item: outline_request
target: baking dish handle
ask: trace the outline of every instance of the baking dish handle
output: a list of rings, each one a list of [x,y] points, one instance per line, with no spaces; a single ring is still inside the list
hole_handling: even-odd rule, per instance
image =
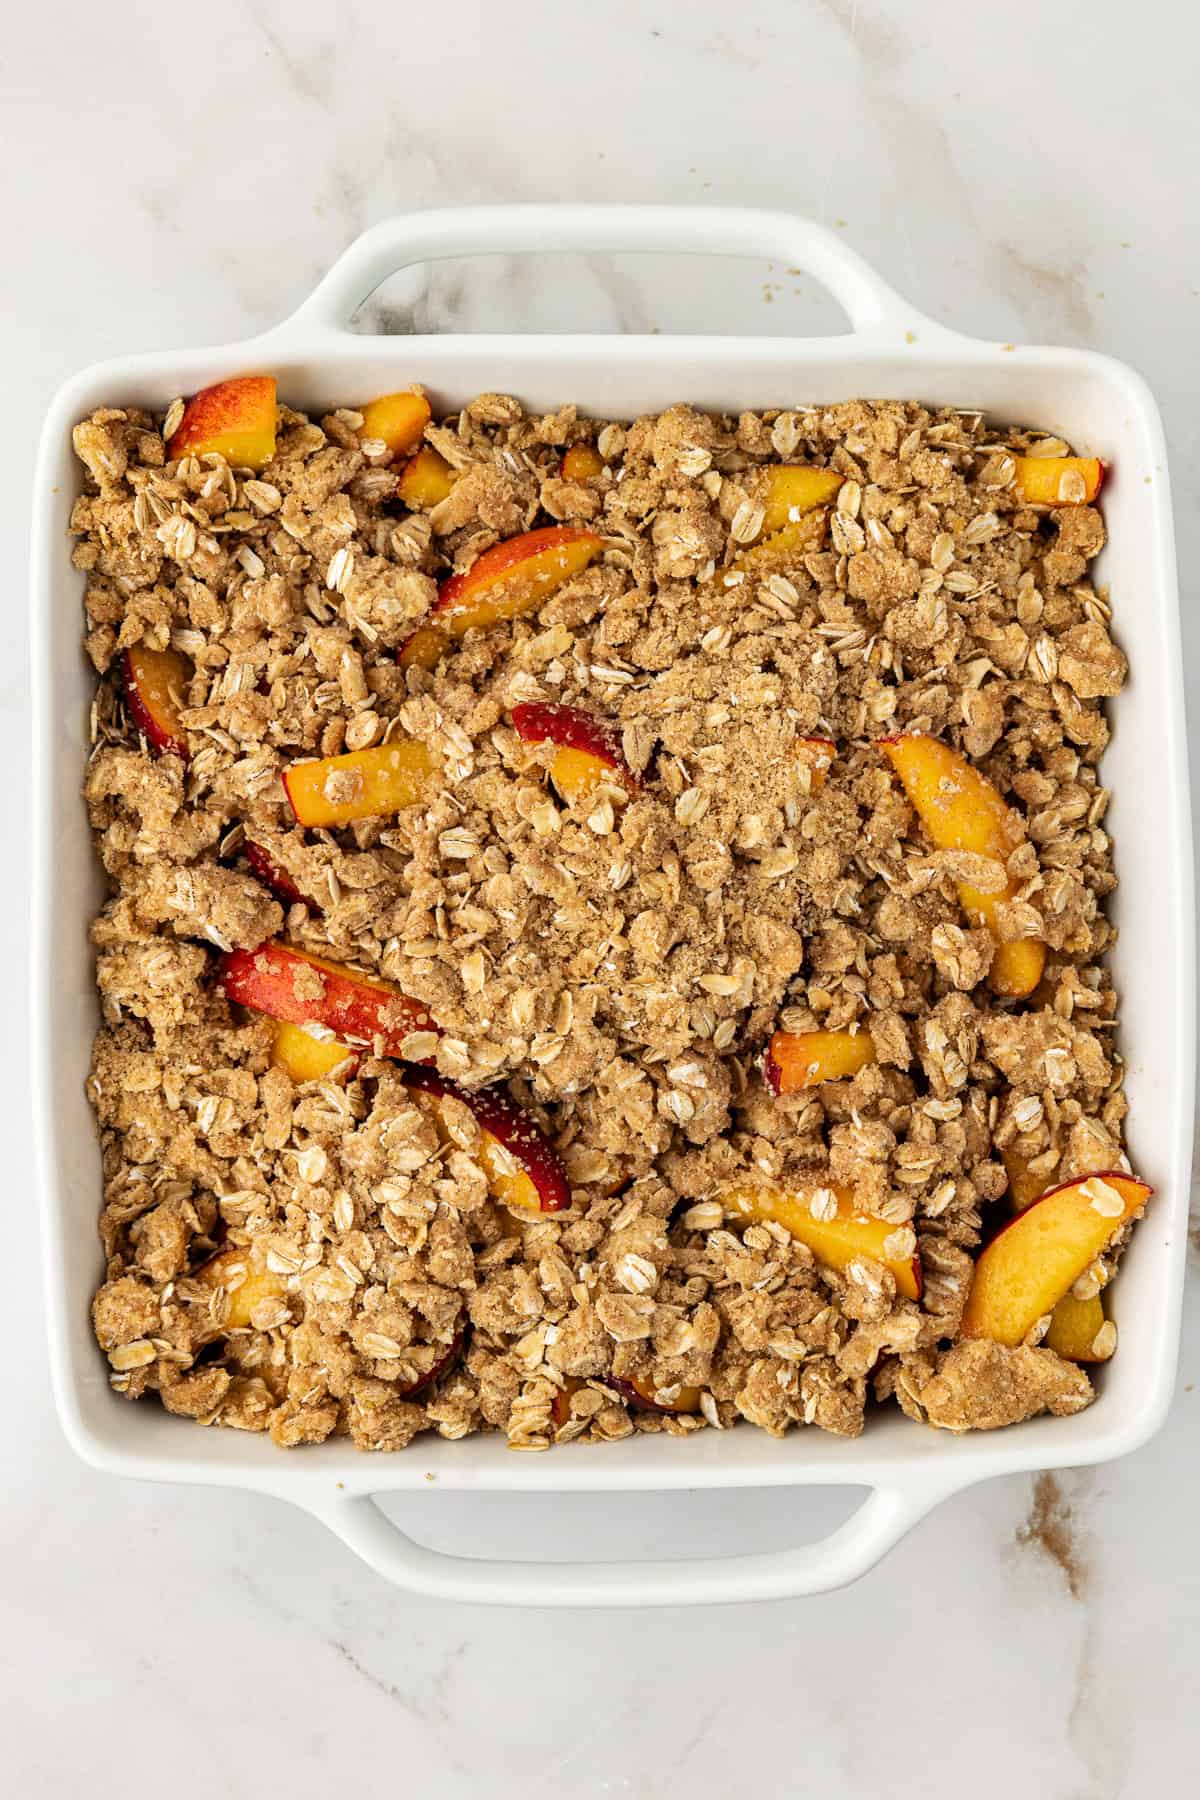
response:
[[[964,1484],[943,1482],[876,1488],[848,1519],[825,1539],[792,1549],[716,1558],[637,1562],[535,1562],[483,1560],[435,1551],[416,1542],[391,1521],[371,1496],[340,1496],[310,1507],[337,1536],[378,1574],[402,1590],[431,1597],[486,1604],[556,1607],[648,1606],[741,1603],[815,1595],[844,1586],[868,1571],[925,1515]]]
[[[816,222],[788,213],[754,209],[644,205],[513,205],[424,211],[398,215],[382,221],[351,242],[305,303],[280,328],[285,333],[323,328],[345,332],[356,309],[384,280],[404,267],[449,257],[540,252],[702,254],[765,258],[816,278],[829,289],[848,315],[858,336],[892,342],[920,334],[954,335],[910,307],[841,237]]]

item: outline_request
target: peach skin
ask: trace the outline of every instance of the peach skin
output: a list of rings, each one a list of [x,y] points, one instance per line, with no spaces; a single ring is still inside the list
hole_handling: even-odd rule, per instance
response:
[[[413,1033],[439,1030],[425,1007],[388,983],[274,939],[253,950],[240,949],[225,953],[218,959],[217,984],[227,999],[277,1019],[300,1025],[315,1023],[327,1027],[336,1037],[371,1047],[381,1043],[383,1055],[403,1056],[405,1040]]]
[[[523,740],[534,743],[550,742],[559,746],[550,766],[551,779],[563,799],[570,803],[587,795],[602,779],[618,784],[632,794],[641,785],[626,763],[616,727],[572,706],[555,703],[523,703],[513,707],[511,715],[514,728]]]
[[[377,397],[362,409],[363,419],[359,440],[384,441],[393,457],[408,454],[416,449],[431,418],[431,409],[424,395],[411,391],[400,391]]]
[[[1020,456],[1013,459],[1016,464],[1015,489],[1025,502],[1053,506],[1089,503],[1095,500],[1100,490],[1104,476],[1104,465],[1096,458],[1064,457],[1059,458]]]
[[[437,1355],[430,1368],[415,1380],[405,1385],[398,1385],[395,1391],[401,1398],[414,1399],[427,1392],[436,1382],[458,1359],[466,1338],[466,1325],[461,1325],[444,1351]],[[410,1351],[419,1346],[410,1346]]]
[[[457,472],[432,446],[425,446],[407,461],[400,473],[397,484],[397,496],[411,511],[429,511],[449,496],[457,477]]]
[[[1152,1191],[1148,1185],[1122,1171],[1108,1171],[1081,1177],[1046,1191],[1005,1225],[978,1257],[961,1329],[963,1337],[986,1338],[1013,1347],[1022,1343],[1041,1317],[1052,1312],[1078,1279],[1130,1221],[1140,1215]]]
[[[444,581],[428,620],[405,644],[399,655],[400,666],[432,669],[442,654],[471,629],[481,629],[535,610],[569,579],[582,572],[604,546],[598,534],[568,525],[533,530],[497,544],[480,556],[469,571]]]
[[[939,739],[921,735],[902,735],[878,740],[937,849],[967,851],[1003,864],[1022,839],[1022,830],[996,788],[961,753]],[[1045,960],[1045,944],[1033,938],[997,944],[989,980],[996,993],[1017,999],[1031,993],[1041,978]],[[1016,887],[1004,876],[1001,890],[987,894],[964,883],[957,883],[959,900],[972,923],[985,925],[995,935],[997,905],[1014,897]]]
[[[262,846],[250,840],[246,840],[243,847],[246,860],[256,878],[287,906],[299,903],[313,905],[301,892],[289,875],[277,865]]]
[[[190,754],[186,735],[180,719],[180,704],[186,694],[191,670],[186,659],[173,649],[154,650],[144,644],[126,649],[121,660],[121,670],[130,718],[155,755],[174,754],[187,761]]]
[[[434,759],[424,745],[413,739],[395,738],[382,745],[333,757],[292,763],[283,773],[283,784],[296,821],[302,825],[328,827],[342,825],[364,818],[391,814],[430,798],[436,783]]]
[[[473,1114],[481,1130],[479,1160],[495,1198],[505,1205],[524,1211],[539,1213],[562,1211],[570,1205],[570,1189],[565,1170],[556,1150],[528,1113],[500,1086],[469,1091],[431,1069],[413,1066],[404,1071],[405,1085],[428,1098],[440,1136],[448,1141],[441,1104],[447,1097],[460,1101]]]
[[[876,1060],[876,1052],[869,1031],[860,1029],[853,1032],[846,1030],[816,1030],[800,1033],[777,1030],[769,1042],[763,1065],[764,1080],[776,1095],[785,1095],[827,1082],[851,1077]]]
[[[765,1183],[752,1185],[734,1184],[715,1195],[729,1215],[745,1221],[776,1222],[811,1250],[818,1261],[841,1272],[858,1257],[879,1262],[894,1276],[898,1294],[917,1301],[922,1293],[922,1269],[917,1253],[889,1254],[886,1241],[896,1235],[897,1227],[882,1219],[856,1212],[851,1192],[844,1187],[814,1183],[811,1188],[792,1190]],[[818,1218],[812,1209],[815,1200],[819,1211],[830,1216]]]
[[[187,402],[180,424],[165,448],[170,460],[213,453],[221,454],[231,466],[259,470],[274,456],[276,435],[276,383],[273,377],[253,376],[230,379],[200,391]]]

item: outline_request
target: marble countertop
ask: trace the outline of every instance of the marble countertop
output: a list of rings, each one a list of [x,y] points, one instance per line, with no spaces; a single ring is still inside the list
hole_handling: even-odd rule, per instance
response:
[[[353,234],[391,210],[478,201],[648,199],[789,207],[834,225],[922,309],[970,333],[1096,346],[1136,364],[1161,396],[1171,440],[1186,599],[1200,548],[1200,270],[1195,251],[1198,15],[1172,1],[1060,0],[1017,13],[942,0],[693,0],[687,7],[658,0],[460,0],[454,9],[264,0],[181,9],[143,0],[105,8],[42,0],[9,19],[0,74],[10,179],[1,317],[7,342],[1,507],[13,581],[1,621],[0,706],[23,758],[27,727],[24,574],[32,443],[50,390],[72,369],[108,354],[247,336],[290,311]],[[538,1615],[428,1603],[389,1591],[307,1516],[261,1497],[120,1483],[82,1468],[65,1447],[50,1404],[36,1269],[7,1260],[0,1282],[15,1374],[0,1498],[0,1582],[8,1618],[0,1708],[0,1793],[50,1800],[151,1791],[193,1800],[409,1789],[434,1796],[781,1796],[818,1785],[846,1800],[999,1800],[1027,1785],[1047,1800],[1114,1800],[1168,1790],[1200,1760],[1200,1732],[1187,1678],[1200,1657],[1195,1498],[1200,1450],[1200,1228],[1193,1235],[1180,1388],[1165,1431],[1137,1456],[1092,1472],[992,1482],[945,1504],[854,1589],[807,1602],[695,1612]],[[667,259],[452,266],[389,286],[363,316],[366,327],[820,330],[834,322],[828,301],[781,269],[731,263],[699,281]],[[849,1497],[776,1493],[595,1500],[420,1495],[395,1508],[418,1535],[498,1554],[561,1550],[720,1553],[821,1534]],[[32,1219],[24,1033],[6,1037],[8,1209]],[[18,882],[0,904],[12,1012],[23,1006],[27,906]],[[18,853],[28,831],[25,772],[0,787],[4,840]],[[1185,608],[1190,698],[1200,682],[1200,629]]]

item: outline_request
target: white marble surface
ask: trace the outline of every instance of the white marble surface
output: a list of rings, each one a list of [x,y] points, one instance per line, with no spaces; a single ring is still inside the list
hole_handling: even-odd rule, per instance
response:
[[[8,16],[0,74],[8,194],[0,315],[6,344],[0,504],[12,582],[1,620],[0,708],[22,759],[26,700],[23,573],[31,445],[48,392],[72,368],[112,352],[237,337],[272,323],[296,303],[351,235],[389,210],[469,201],[561,198],[739,202],[792,207],[834,224],[921,307],[970,332],[1094,345],[1139,365],[1162,397],[1172,442],[1186,602],[1200,546],[1196,67],[1200,28],[1180,0],[1071,0],[987,10],[955,0],[719,0],[459,1],[455,8],[265,0],[187,8],[141,0],[105,7],[41,0]],[[1026,1787],[1049,1800],[1139,1800],[1195,1774],[1200,1738],[1190,1680],[1200,1653],[1195,1487],[1200,1474],[1200,1260],[1193,1251],[1180,1391],[1167,1429],[1125,1463],[1060,1480],[1066,1553],[1027,1535],[1033,1484],[1001,1481],[950,1501],[854,1590],[805,1603],[698,1613],[536,1615],[435,1605],[393,1594],[303,1515],[249,1496],[122,1485],[75,1464],[51,1414],[36,1282],[9,1260],[0,1275],[10,1372],[0,1504],[0,1586],[6,1612],[0,1690],[0,1792],[15,1799],[156,1792],[185,1800],[406,1790],[433,1796],[787,1795],[816,1786],[850,1800],[995,1800]],[[367,321],[398,323],[406,306],[433,324],[820,330],[831,308],[778,270],[732,265],[699,282],[670,263],[455,268],[382,298]],[[827,1528],[830,1499],[779,1494],[567,1502],[422,1496],[397,1511],[442,1542],[502,1551],[728,1550]],[[32,1217],[23,1035],[11,1027],[2,1050],[9,1102],[7,1206],[21,1231]],[[0,913],[14,1016],[21,1003],[25,905],[15,882]],[[25,781],[0,783],[4,842],[25,840]],[[1186,621],[1195,703],[1200,632]]]

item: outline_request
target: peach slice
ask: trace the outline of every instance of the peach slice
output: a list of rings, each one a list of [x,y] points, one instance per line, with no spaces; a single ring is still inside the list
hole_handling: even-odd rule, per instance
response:
[[[1094,1362],[1106,1360],[1113,1350],[1102,1341],[1099,1352],[1093,1347],[1105,1322],[1103,1306],[1098,1295],[1081,1302],[1069,1290],[1053,1309],[1049,1328],[1044,1343],[1069,1360]],[[1014,1211],[1022,1211],[1048,1191],[1044,1179],[1031,1171],[1028,1160],[1014,1144],[1002,1152],[1002,1159],[1009,1178],[1009,1195]]]
[[[402,391],[379,396],[362,409],[363,418],[360,439],[383,441],[393,456],[406,455],[416,449],[431,418],[431,409],[424,395],[411,391]]]
[[[823,543],[827,524],[827,513],[820,510],[836,495],[845,479],[837,472],[798,465],[773,465],[766,469],[763,522],[758,536],[751,546],[737,555],[730,566],[732,571],[740,571],[762,577],[783,572]]]
[[[231,1246],[221,1250],[194,1272],[194,1279],[213,1289],[224,1288],[229,1292],[229,1307],[221,1327],[221,1333],[252,1328],[252,1310],[260,1301],[283,1297],[286,1292],[286,1278],[269,1269],[260,1253],[250,1248]]]
[[[656,1400],[654,1390],[643,1377],[632,1381],[612,1376],[596,1377],[597,1382],[623,1401],[631,1410],[657,1413],[665,1415],[697,1414],[700,1410],[701,1390],[697,1387],[681,1386],[674,1400],[669,1405]],[[556,1429],[561,1429],[571,1419],[571,1399],[588,1384],[579,1378],[567,1377],[556,1393],[551,1406],[551,1419]]]
[[[448,497],[459,474],[432,446],[425,446],[405,463],[397,483],[397,496],[411,511],[429,511]]]
[[[382,745],[337,756],[293,763],[283,772],[283,783],[295,818],[300,825],[330,827],[365,818],[394,813],[428,798],[434,786],[435,761],[425,746],[413,739],[395,738]]]
[[[824,544],[828,528],[828,509],[818,509],[802,515],[773,533],[760,537],[753,545],[739,553],[730,564],[726,576],[740,572],[762,580],[773,574],[784,574],[799,563],[809,554],[820,550]]]
[[[878,740],[933,842],[938,849],[965,851],[1003,863],[1023,838],[1020,828],[999,792],[960,752],[937,738],[920,735],[901,735]],[[991,987],[1002,996],[1020,998],[1030,994],[1041,978],[1045,960],[1045,944],[1033,938],[1009,943],[998,942],[990,975]],[[1001,891],[987,894],[964,883],[958,883],[959,900],[972,923],[983,924],[994,932],[997,905],[1013,897],[1016,889],[1007,879]]]
[[[482,1132],[479,1159],[496,1200],[523,1211],[553,1212],[570,1206],[570,1187],[566,1172],[555,1148],[525,1110],[501,1087],[468,1090],[428,1068],[413,1066],[404,1071],[405,1085],[428,1096],[440,1134],[446,1132],[440,1103],[447,1098],[458,1100],[472,1112]]]
[[[335,1038],[323,1039],[313,1036],[304,1026],[280,1019],[276,1024],[272,1048],[272,1062],[286,1072],[296,1084],[329,1079],[336,1071],[343,1069],[348,1074],[357,1062],[357,1056],[350,1046]]]
[[[312,905],[298,888],[289,875],[277,865],[262,846],[250,840],[246,840],[243,847],[245,856],[252,872],[275,896],[289,906],[298,903]]]
[[[835,471],[799,465],[772,465],[766,470],[767,484],[763,524],[759,538],[769,538],[800,519],[805,514],[831,501],[842,487],[845,477]]]
[[[1025,502],[1052,506],[1089,503],[1097,498],[1104,476],[1104,464],[1097,458],[1017,456],[1013,459],[1016,465],[1015,488]]]
[[[551,779],[564,800],[570,803],[585,796],[601,780],[614,781],[633,793],[641,784],[627,765],[616,727],[575,707],[556,703],[523,703],[513,707],[511,715],[514,728],[523,740],[533,743],[551,742],[559,746],[550,768]]]
[[[188,661],[175,650],[156,650],[139,644],[126,650],[121,660],[121,670],[130,717],[156,755],[174,754],[186,761],[190,755],[186,734],[180,720],[180,701],[185,694],[190,678]]]
[[[402,1056],[404,1042],[412,1032],[436,1032],[438,1028],[426,1008],[389,983],[273,939],[252,950],[237,949],[223,954],[218,961],[217,982],[226,999],[291,1024],[319,1024],[354,1044],[373,1046],[381,1042],[383,1055]]]
[[[816,1030],[799,1033],[776,1030],[769,1043],[763,1065],[764,1078],[774,1094],[788,1094],[827,1082],[851,1077],[876,1060],[876,1051],[868,1030]]]
[[[577,1377],[565,1377],[562,1385],[556,1392],[551,1405],[551,1420],[557,1431],[567,1424],[571,1416],[571,1400],[574,1394],[580,1391],[587,1384]]]
[[[1022,1343],[1040,1318],[1051,1311],[1130,1219],[1140,1214],[1152,1192],[1147,1184],[1121,1171],[1107,1171],[1078,1178],[1047,1191],[1008,1222],[978,1257],[961,1329],[963,1337],[988,1338],[1014,1348]]]
[[[1067,1360],[1085,1363],[1098,1363],[1109,1360],[1115,1348],[1115,1328],[1105,1333],[1107,1322],[1102,1300],[1098,1294],[1081,1301],[1069,1292],[1054,1306],[1049,1327],[1043,1344]]]
[[[655,1389],[645,1377],[638,1377],[632,1381],[612,1376],[602,1377],[603,1384],[609,1388],[633,1410],[669,1415],[694,1414],[700,1411],[701,1390],[697,1387],[681,1385],[674,1400],[669,1403],[659,1402],[655,1397]]]
[[[276,382],[269,376],[251,376],[231,379],[201,390],[187,402],[179,425],[166,446],[167,456],[173,460],[212,453],[221,454],[231,466],[259,470],[274,456],[276,436]]]
[[[1022,1210],[1046,1192],[1046,1185],[1040,1176],[1030,1171],[1028,1159],[1014,1144],[1000,1153],[1008,1177],[1009,1195],[1014,1210]]]
[[[562,460],[560,473],[563,479],[572,482],[583,482],[593,479],[601,473],[606,465],[596,447],[586,443],[578,443],[568,448]]]
[[[837,747],[833,740],[819,737],[804,737],[797,740],[796,753],[799,760],[806,765],[809,771],[809,792],[815,796],[823,790],[828,772],[836,756]]]
[[[453,576],[443,583],[428,622],[409,639],[398,655],[401,666],[430,669],[453,643],[472,629],[481,629],[535,610],[564,583],[584,570],[604,546],[599,534],[578,527],[556,526],[529,531],[497,544],[483,554],[465,574]]]
[[[426,1393],[457,1359],[465,1342],[466,1326],[460,1326],[445,1351],[437,1357],[428,1371],[409,1384],[397,1387],[395,1392],[404,1399],[414,1399]]]
[[[817,1260],[841,1272],[855,1258],[866,1258],[883,1264],[895,1278],[898,1292],[908,1299],[919,1300],[922,1290],[922,1271],[919,1255],[889,1255],[885,1244],[898,1228],[884,1220],[857,1212],[849,1189],[820,1183],[804,1190],[790,1190],[766,1183],[751,1185],[736,1184],[716,1194],[728,1213],[751,1222],[776,1222],[812,1250]],[[819,1212],[837,1208],[829,1218],[817,1218],[811,1204],[820,1196]]]

